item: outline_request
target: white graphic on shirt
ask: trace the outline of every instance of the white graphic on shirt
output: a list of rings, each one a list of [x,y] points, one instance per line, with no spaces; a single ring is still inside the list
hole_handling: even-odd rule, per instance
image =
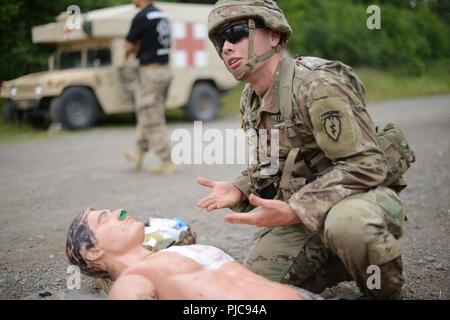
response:
[[[170,23],[165,19],[161,19],[158,23],[156,27],[156,29],[158,33],[158,40],[160,43],[162,47],[167,48],[170,46],[170,31],[171,33],[170,27]]]
[[[148,20],[159,19],[166,19],[168,17],[165,13],[157,11],[152,11],[154,12],[148,12],[146,16]]]

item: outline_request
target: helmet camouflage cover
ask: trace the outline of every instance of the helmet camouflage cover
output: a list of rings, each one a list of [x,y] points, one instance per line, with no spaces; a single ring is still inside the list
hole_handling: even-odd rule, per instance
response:
[[[265,25],[269,29],[280,32],[281,36],[281,44],[286,43],[292,34],[292,30],[284,14],[275,1],[271,0],[219,0],[214,6],[208,18],[208,35],[212,42],[212,37],[216,32],[224,27],[228,24],[237,20],[254,19],[261,20]]]
[[[214,6],[208,18],[208,35],[210,40],[214,44],[219,55],[222,59],[222,47],[215,39],[219,32],[225,28],[240,20],[247,20],[249,32],[248,35],[248,58],[245,63],[241,65],[236,69],[230,71],[237,80],[245,80],[252,72],[255,65],[269,58],[281,50],[281,48],[288,40],[292,34],[292,30],[287,21],[282,11],[274,0],[219,0]],[[254,38],[257,21],[261,21],[267,29],[279,32],[280,36],[279,44],[263,54],[257,55],[254,50]]]

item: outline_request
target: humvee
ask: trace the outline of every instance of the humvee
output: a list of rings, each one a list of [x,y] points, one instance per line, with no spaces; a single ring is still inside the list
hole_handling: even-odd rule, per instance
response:
[[[130,4],[95,10],[80,15],[81,28],[68,28],[68,19],[72,16],[62,13],[57,17],[56,22],[34,27],[32,31],[32,42],[38,44],[55,44],[56,52],[49,57],[49,71],[30,74],[13,80],[3,82],[1,89],[1,96],[7,99],[4,109],[4,122],[13,121],[24,115],[36,116],[62,124],[66,129],[78,129],[93,126],[101,113],[112,114],[134,112],[133,96],[121,72],[125,63],[124,39],[129,29],[132,19],[139,10]],[[207,37],[207,18],[211,9],[210,5],[163,3],[159,2],[155,5],[169,16],[171,31],[171,48],[170,63],[174,76],[168,93],[167,108],[184,107],[187,117],[192,120],[208,121],[215,117],[220,105],[219,94],[238,84],[227,71]]]

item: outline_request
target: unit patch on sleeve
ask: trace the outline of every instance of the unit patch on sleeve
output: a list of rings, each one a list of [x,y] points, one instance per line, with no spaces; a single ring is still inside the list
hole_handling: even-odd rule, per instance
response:
[[[333,110],[322,113],[320,116],[320,118],[323,122],[324,129],[326,133],[332,140],[337,141],[338,141],[341,131],[341,114],[339,110]]]

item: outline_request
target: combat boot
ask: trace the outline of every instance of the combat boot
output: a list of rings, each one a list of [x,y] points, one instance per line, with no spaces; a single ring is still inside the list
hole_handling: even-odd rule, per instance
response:
[[[125,150],[123,153],[125,158],[133,165],[134,169],[135,169],[139,170],[141,167],[144,155],[144,152],[138,149],[134,150]]]
[[[167,161],[164,161],[160,164],[159,165],[151,166],[148,171],[150,174],[155,175],[170,175],[174,173],[176,169],[175,165],[169,160],[165,160]]]

